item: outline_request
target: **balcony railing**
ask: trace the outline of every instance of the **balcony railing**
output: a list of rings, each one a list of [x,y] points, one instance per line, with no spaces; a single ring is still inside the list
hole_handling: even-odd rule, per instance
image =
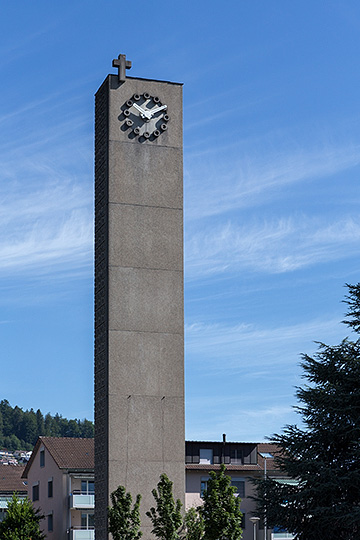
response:
[[[95,498],[94,494],[83,493],[79,492],[74,492],[70,494],[69,501],[70,509],[93,509],[95,505]]]
[[[95,540],[95,530],[93,529],[73,528],[74,529],[70,529],[70,539],[68,540]]]

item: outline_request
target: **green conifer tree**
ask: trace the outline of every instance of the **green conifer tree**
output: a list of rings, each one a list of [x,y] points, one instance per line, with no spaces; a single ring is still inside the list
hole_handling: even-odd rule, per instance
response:
[[[279,446],[280,453],[275,458],[278,467],[283,473],[296,481],[288,484],[279,483],[269,478],[257,482],[257,499],[259,513],[266,518],[269,525],[282,527],[295,534],[298,540],[317,540],[322,537],[328,540],[353,540],[360,537],[360,339],[353,341],[346,339],[336,346],[330,346],[320,343],[317,353],[313,356],[303,355],[301,365],[304,371],[304,378],[310,383],[296,390],[301,405],[296,408],[302,418],[304,427],[289,425],[284,428],[283,433],[274,435],[271,441]],[[355,332],[360,333],[360,284],[349,287],[347,323]]]

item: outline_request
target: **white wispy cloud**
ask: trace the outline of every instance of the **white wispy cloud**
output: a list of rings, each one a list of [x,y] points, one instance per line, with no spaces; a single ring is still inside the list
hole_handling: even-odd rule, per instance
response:
[[[70,98],[59,92],[8,111],[0,119],[2,126],[0,145],[0,160],[2,165],[0,172],[0,270],[2,277],[21,273],[35,276],[41,274],[63,275],[78,277],[91,270],[93,255],[92,146],[90,121],[73,106],[80,96]]]
[[[91,217],[86,212],[76,211],[68,216],[57,221],[51,216],[39,218],[36,223],[28,227],[24,225],[16,230],[16,239],[9,237],[0,242],[0,271],[17,269],[22,272],[37,266],[56,262],[61,266],[68,264],[83,265],[90,265],[92,258],[92,228]]]
[[[194,323],[185,326],[186,344],[186,356],[191,359],[192,366],[197,362],[202,363],[205,357],[207,364],[207,370],[223,372],[226,365],[226,370],[240,371],[252,375],[256,373],[261,377],[265,374],[273,371],[275,365],[282,370],[294,370],[300,359],[300,352],[312,353],[318,346],[313,341],[318,340],[331,343],[337,336],[339,342],[346,333],[338,320],[327,320],[315,319],[289,326],[265,327],[258,327],[244,323],[235,325]],[[305,343],[308,347],[306,351],[301,350]],[[272,374],[277,377],[279,372]]]
[[[304,215],[296,216],[258,223],[235,224],[229,221],[225,224],[210,226],[192,234],[188,233],[185,244],[186,276],[188,280],[201,276],[218,274],[224,272],[233,272],[243,268],[272,274],[292,271],[322,263],[345,259],[357,252],[360,239],[360,219],[356,217],[345,217],[329,223],[330,217],[309,217]]]
[[[269,150],[269,143],[265,139],[258,141],[258,147],[264,146],[262,152],[254,150],[255,141],[252,141],[250,150],[240,141],[231,146],[221,147],[213,147],[203,155],[197,156],[190,154],[186,162],[185,175],[187,189],[186,208],[186,214],[188,221],[221,214],[237,209],[262,205],[265,199],[268,204],[270,196],[280,197],[280,189],[300,182],[304,182],[330,176],[360,164],[360,148],[358,144],[351,144],[341,147],[326,145],[311,150],[306,148],[289,150]]]
[[[23,182],[6,182],[0,190],[1,205],[0,218],[0,272],[24,272],[39,266],[44,270],[44,266],[52,264],[51,272],[55,271],[57,265],[63,268],[67,265],[73,267],[89,266],[92,261],[93,231],[92,201],[91,192],[86,184],[78,183],[63,178],[51,180],[51,169],[43,176],[48,177],[46,181],[28,184],[22,190]]]

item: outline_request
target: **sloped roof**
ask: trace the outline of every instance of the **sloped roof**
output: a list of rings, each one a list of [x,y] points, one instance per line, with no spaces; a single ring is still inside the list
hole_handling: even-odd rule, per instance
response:
[[[39,437],[34,448],[32,455],[27,465],[23,474],[23,477],[27,477],[28,472],[35,457],[41,445],[46,447],[59,469],[82,470],[94,470],[94,439],[90,438],[49,437]]]
[[[27,487],[24,483],[22,476],[25,468],[24,466],[4,465],[0,465],[0,494],[6,494],[16,492],[19,494],[27,494]]]

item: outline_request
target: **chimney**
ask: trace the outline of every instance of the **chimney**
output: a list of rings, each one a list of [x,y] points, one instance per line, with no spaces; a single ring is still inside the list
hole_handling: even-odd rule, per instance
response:
[[[227,443],[226,442],[226,435],[224,432],[223,437],[223,444]]]

